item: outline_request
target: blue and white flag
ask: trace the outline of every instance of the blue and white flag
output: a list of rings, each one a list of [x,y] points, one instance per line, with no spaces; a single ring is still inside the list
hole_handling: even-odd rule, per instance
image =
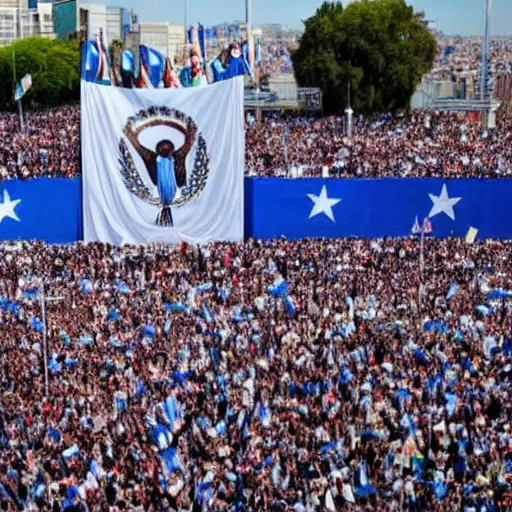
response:
[[[288,294],[288,285],[286,280],[280,275],[268,288],[268,292],[271,296],[276,297],[280,297],[285,298]]]
[[[84,43],[82,49],[82,63],[81,78],[86,81],[93,82],[97,81],[99,68],[100,64],[100,53],[97,46],[96,42],[92,41],[87,41],[89,42]]]
[[[75,444],[70,447],[66,449],[62,452],[62,456],[66,459],[69,459],[79,454],[79,449],[78,445]]]
[[[287,296],[285,300],[284,301],[285,308],[289,316],[291,317],[295,316],[297,309],[294,301],[291,296]]]
[[[213,314],[210,309],[208,305],[204,304],[202,306],[202,315],[205,321],[209,324],[213,324],[215,320]]]
[[[83,176],[83,221],[85,242],[102,241],[116,245],[156,243],[178,244],[182,241],[192,244],[202,244],[214,241],[241,241],[243,237],[243,180],[244,170],[243,77],[210,86],[175,89],[126,89],[118,87],[104,87],[83,81],[81,86],[82,138],[82,166],[88,170]],[[135,175],[138,185],[132,186]]]
[[[486,300],[501,300],[505,299],[512,298],[512,291],[500,289],[495,289],[488,293],[487,297],[486,295]]]
[[[154,88],[158,88],[162,80],[165,64],[165,57],[159,52],[153,49],[143,45],[140,45],[140,66],[144,68]]]
[[[459,287],[456,283],[452,283],[448,291],[446,296],[446,300],[449,300],[458,292],[459,288]]]
[[[213,287],[213,283],[210,281],[208,282],[207,282],[197,286],[196,289],[197,291],[202,292],[206,292],[210,291]]]
[[[128,295],[131,293],[131,289],[129,285],[128,284],[124,282],[120,282],[117,288],[117,291],[122,294],[124,295]]]
[[[347,296],[346,299],[346,303],[349,309],[349,320],[351,320],[352,321],[354,317],[354,302],[352,297],[351,296]]]
[[[80,281],[80,290],[86,295],[92,292],[93,290],[93,284],[91,280],[90,279],[82,278]]]
[[[130,50],[126,50],[122,52],[121,63],[121,75],[123,87],[128,88],[132,88],[134,83],[134,56]]]

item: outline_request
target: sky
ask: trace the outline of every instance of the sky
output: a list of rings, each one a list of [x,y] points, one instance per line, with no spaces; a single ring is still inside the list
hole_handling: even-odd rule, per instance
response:
[[[211,25],[234,21],[241,21],[245,19],[245,0],[88,0],[97,3],[106,3],[117,6],[133,8],[141,20],[147,21],[158,20],[166,20],[172,23],[184,24],[185,1],[188,1],[188,20],[190,25],[199,22],[205,25]],[[424,11],[428,20],[439,20],[442,31],[447,34],[474,35],[482,33],[485,8],[485,0],[406,0],[418,11]],[[313,14],[321,4],[323,0],[253,0],[253,24],[278,23],[292,29],[302,28],[302,21]],[[512,0],[493,0],[493,15],[492,30],[493,34],[512,34]]]

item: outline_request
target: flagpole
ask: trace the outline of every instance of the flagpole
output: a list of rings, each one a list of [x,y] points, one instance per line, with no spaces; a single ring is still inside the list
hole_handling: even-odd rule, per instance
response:
[[[254,62],[255,58],[254,51],[254,41],[252,31],[252,0],[246,0],[246,26],[247,36],[249,55],[249,63],[254,73]]]
[[[16,72],[15,51],[13,47],[13,98],[15,99],[16,97],[16,89],[17,79]],[[21,98],[19,100],[15,100],[17,104],[18,105],[18,109],[20,124],[20,128],[23,133],[24,131],[24,126],[23,111],[22,107]]]
[[[39,280],[39,286],[38,290],[40,303],[40,307],[42,319],[43,334],[43,360],[44,376],[45,392],[45,396],[48,396],[49,392],[49,382],[48,359],[47,332],[46,303],[47,302],[53,302],[60,301],[64,300],[64,297],[46,297],[45,293],[44,282],[41,277]]]
[[[421,229],[420,247],[419,270],[419,281],[418,300],[418,304],[420,313],[421,313],[422,293],[423,270],[424,264],[424,247],[425,223],[423,223]]]
[[[41,278],[39,292],[40,304],[43,327],[43,358],[44,374],[45,392],[45,396],[48,396],[49,392],[49,385],[48,362],[47,337],[46,310],[46,300],[44,288],[44,283]]]
[[[188,0],[184,0],[184,18],[185,34],[184,38],[185,48],[187,47],[188,43]]]

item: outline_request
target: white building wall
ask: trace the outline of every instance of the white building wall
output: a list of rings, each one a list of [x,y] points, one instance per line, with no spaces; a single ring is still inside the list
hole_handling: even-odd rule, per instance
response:
[[[111,41],[115,39],[123,41],[123,9],[114,7],[107,7],[106,15],[107,17],[107,30],[108,40]]]
[[[87,40],[93,40],[102,32],[105,38],[108,36],[107,29],[107,9],[106,5],[98,4],[80,3],[80,8],[88,11],[88,21]]]
[[[39,3],[36,9],[9,7],[0,6],[0,46],[5,46],[10,44],[14,41],[25,37],[40,36],[55,39],[52,9],[52,4]]]
[[[183,25],[173,25],[168,25],[168,46],[167,55],[170,59],[174,61],[176,56],[182,53],[184,45],[185,37],[185,29]]]
[[[148,46],[156,50],[165,55],[167,55],[169,50],[168,23],[164,22],[142,22],[134,25],[134,31],[140,33],[140,44]]]

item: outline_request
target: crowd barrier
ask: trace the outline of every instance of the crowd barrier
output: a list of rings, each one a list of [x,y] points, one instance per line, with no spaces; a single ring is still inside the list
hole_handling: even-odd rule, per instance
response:
[[[464,236],[470,227],[479,229],[479,238],[512,238],[512,179],[483,180],[401,179],[281,179],[245,178],[244,218],[245,237],[267,239],[285,236],[291,239],[306,237],[365,237],[408,236],[417,217],[420,225],[427,216],[432,224],[434,237]],[[81,186],[80,179],[39,179],[28,181],[8,181],[1,183],[0,198],[0,240],[41,240],[51,243],[67,243],[82,240]]]

